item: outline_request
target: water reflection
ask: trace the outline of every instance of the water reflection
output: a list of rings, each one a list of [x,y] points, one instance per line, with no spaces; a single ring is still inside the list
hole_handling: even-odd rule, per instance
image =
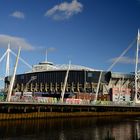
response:
[[[0,122],[0,139],[13,140],[17,140],[21,139],[32,140],[38,139],[39,140],[91,140],[104,140],[108,138],[108,140],[110,139],[121,140],[134,140],[140,138],[140,118],[119,118],[115,117],[99,118],[89,117],[87,118],[61,118],[49,119],[31,120],[1,121]]]

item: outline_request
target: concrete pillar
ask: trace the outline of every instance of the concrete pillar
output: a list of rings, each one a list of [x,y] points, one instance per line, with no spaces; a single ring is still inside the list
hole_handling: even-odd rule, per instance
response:
[[[38,112],[40,112],[40,107],[38,107]]]
[[[86,82],[84,82],[84,92],[86,92]]]
[[[24,89],[24,86],[22,82],[21,84],[21,91],[25,90]]]
[[[63,88],[63,83],[61,81],[60,88],[61,92]]]
[[[30,86],[30,91],[33,92],[33,83],[31,83]]]
[[[45,84],[45,91],[47,92],[48,91],[47,84],[46,82]]]
[[[61,112],[63,112],[63,107],[61,107]]]
[[[37,92],[38,90],[38,86],[36,82],[35,84],[34,91]]]
[[[43,86],[41,81],[40,85],[40,89],[41,93],[43,88],[41,87]]]
[[[26,113],[26,107],[24,107],[24,113]]]
[[[50,107],[50,112],[52,112],[52,107]]]
[[[81,91],[79,89],[79,81],[77,84],[77,92]]]
[[[52,83],[50,83],[50,89],[51,93],[53,89],[52,87]]]
[[[71,87],[71,91],[74,92],[74,83],[72,81]]]
[[[58,89],[58,85],[59,84],[55,83],[55,90],[57,93]]]
[[[8,107],[8,113],[10,113],[10,111],[11,107]]]

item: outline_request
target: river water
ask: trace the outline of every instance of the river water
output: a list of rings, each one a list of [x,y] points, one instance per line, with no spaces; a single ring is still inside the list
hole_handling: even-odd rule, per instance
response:
[[[105,140],[105,139],[109,140],[109,137],[112,137],[113,140],[134,140],[139,137],[140,133],[140,117],[133,117],[129,118],[123,117],[124,118],[116,117],[102,117],[98,118],[94,117],[83,117],[81,118],[59,118],[47,119],[25,120],[20,120],[4,121],[0,121],[0,139],[5,140]]]

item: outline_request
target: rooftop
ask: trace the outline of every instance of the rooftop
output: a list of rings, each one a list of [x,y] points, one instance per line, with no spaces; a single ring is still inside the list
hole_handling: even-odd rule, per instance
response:
[[[36,72],[49,71],[57,71],[55,70],[59,71],[63,70],[67,70],[69,66],[69,64],[56,64],[58,65],[51,63],[53,62],[44,61],[42,62],[38,63],[40,64],[34,65],[33,64],[32,70],[26,73]],[[94,71],[100,71],[92,68],[91,68],[79,65],[72,65],[71,63],[70,68],[70,70],[79,70]]]

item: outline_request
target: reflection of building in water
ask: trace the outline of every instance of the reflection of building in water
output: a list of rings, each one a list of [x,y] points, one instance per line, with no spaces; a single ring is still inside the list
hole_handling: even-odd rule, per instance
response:
[[[140,124],[138,119],[135,124],[135,134],[134,132],[135,136],[134,135],[135,139],[139,139],[138,140],[140,139]]]
[[[134,127],[133,124],[132,126],[130,122],[123,122],[118,125],[114,125],[114,127],[112,129],[112,135],[116,137],[114,138],[117,140],[126,140],[124,139],[129,140],[133,140],[134,138],[135,129],[136,125],[134,123]]]
[[[60,133],[58,140],[65,140],[65,137],[63,129]]]
[[[11,120],[5,121],[1,121],[0,126],[1,133],[0,134],[0,139],[26,139],[24,138],[31,139],[36,139],[34,138],[43,139],[56,139],[60,140],[67,139],[73,140],[77,139],[82,140],[82,139],[87,140],[104,140],[104,139],[107,135],[107,134],[109,130],[111,136],[116,138],[114,139],[117,140],[134,140],[136,127],[137,128],[139,128],[140,123],[140,119],[136,120],[136,118],[128,118],[130,119],[124,118],[120,118],[116,117],[116,118],[112,117],[108,118],[104,118],[88,117],[89,118],[84,117],[82,118],[70,118],[72,119],[66,118],[47,119],[31,120],[21,120],[9,121]],[[138,129],[138,133],[140,132]],[[15,129],[10,129],[13,128]]]

